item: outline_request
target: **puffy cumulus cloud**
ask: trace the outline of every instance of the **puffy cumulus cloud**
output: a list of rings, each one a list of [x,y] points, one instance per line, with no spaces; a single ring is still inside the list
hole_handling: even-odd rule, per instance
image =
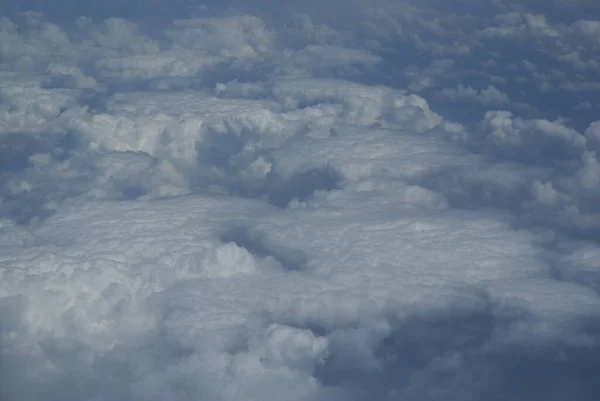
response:
[[[545,15],[524,14],[517,12],[512,12],[497,16],[498,26],[486,28],[482,31],[483,35],[491,37],[508,38],[525,38],[529,36],[538,37],[556,37],[561,36],[559,32],[548,24]]]
[[[80,93],[67,89],[54,90],[43,87],[43,78],[29,76],[22,74],[3,71],[1,75],[0,98],[3,102],[0,106],[1,118],[0,124],[2,132],[37,132],[52,128],[52,124],[66,109],[78,105]]]
[[[45,22],[38,14],[27,14],[24,24],[27,28],[27,35],[22,32],[19,25],[4,16],[0,22],[0,34],[3,42],[0,50],[2,58],[1,64],[3,68],[7,67],[17,70],[34,70],[46,67],[49,60],[69,60],[73,55],[73,44],[66,32],[56,24]]]
[[[145,53],[156,53],[159,49],[158,43],[140,32],[138,25],[136,23],[118,18],[111,18],[104,21],[101,25],[97,25],[87,18],[81,18],[77,20],[77,28],[84,32],[87,36],[83,41],[84,44],[94,47],[101,47],[104,51],[111,50],[118,54]]]
[[[470,86],[464,86],[460,84],[455,88],[446,88],[441,91],[441,95],[450,99],[457,100],[470,100],[486,104],[502,104],[510,102],[510,98],[504,93],[497,89],[494,85],[490,85],[486,88],[478,91],[478,90]]]
[[[600,227],[599,212],[597,205],[600,194],[597,189],[600,182],[600,165],[596,152],[586,151],[577,162],[573,172],[560,174],[558,177],[534,182],[532,186],[532,201],[525,202],[525,207],[528,213],[537,217],[543,213],[548,213],[544,219],[572,231],[579,236],[595,235]]]
[[[79,89],[101,89],[97,87],[98,83],[93,77],[85,76],[79,68],[58,63],[50,63],[46,71],[46,72],[52,75],[43,83],[48,87],[73,87]]]
[[[77,199],[83,200],[102,199],[124,200],[131,199],[144,199],[189,193],[189,184],[184,175],[180,172],[167,160],[159,160],[143,153],[125,152],[91,152],[82,156],[74,154],[68,139],[58,136],[43,139],[38,136],[19,134],[5,136],[1,143],[9,150],[2,153],[4,170],[1,174],[0,195],[2,199],[0,206],[0,213],[19,222],[35,222],[52,214],[66,201]],[[10,153],[19,151],[17,155]]]
[[[594,149],[600,151],[600,121],[596,121],[591,124],[590,125],[585,132],[585,136],[589,143],[593,146],[594,146]]]
[[[598,237],[600,230],[600,133],[594,94],[597,20],[579,15],[585,2],[554,3],[496,1],[485,7],[471,0],[449,4],[436,1],[289,2],[246,4],[234,1],[200,8],[179,1],[151,3],[162,15],[133,12],[142,4],[106,2],[107,19],[94,15],[62,21],[36,13],[8,15],[0,23],[0,400],[127,400],[464,400],[507,399],[597,400],[600,390],[595,377],[600,359]]]
[[[456,163],[453,168],[439,175],[427,175],[425,187],[445,193],[451,206],[466,208],[489,206],[508,208],[519,216],[519,225],[532,224],[557,230],[559,238],[563,235],[585,238],[596,235],[598,228],[598,189],[600,173],[598,166],[597,145],[595,135],[597,122],[592,123],[583,133],[572,128],[563,120],[522,119],[506,111],[487,111],[477,130],[466,135],[459,135],[457,139],[469,148],[496,161],[492,166],[478,159],[476,172],[466,163]]]
[[[380,57],[376,56],[370,52],[362,50],[352,49],[335,45],[308,45],[300,50],[292,52],[286,52],[284,56],[281,60],[282,64],[279,70],[291,75],[308,75],[317,74],[320,76],[331,76],[340,77],[345,75],[358,76],[367,68],[372,67],[380,62]]]
[[[453,5],[432,1],[417,2],[412,0],[393,2],[383,1],[355,3],[356,14],[345,10],[344,17],[334,22],[327,12],[306,11],[314,26],[325,21],[345,34],[331,39],[341,43],[356,43],[381,57],[381,68],[368,77],[373,81],[418,91],[426,96],[435,95],[439,88],[473,88],[481,92],[492,85],[515,103],[515,108],[531,117],[553,118],[563,110],[583,102],[597,102],[595,84],[598,80],[598,60],[596,27],[598,19],[581,4],[567,12],[561,5],[544,3],[535,0],[514,2],[496,1],[484,8],[476,1],[464,1]],[[595,118],[591,111],[580,110],[581,129]],[[446,97],[438,100],[443,109],[455,110],[454,97]],[[550,100],[544,94],[551,91],[561,95]],[[474,118],[463,117],[466,122],[474,123]],[[404,76],[395,73],[400,68]],[[461,114],[447,112],[454,117]],[[483,114],[483,110],[477,109],[477,114]]]
[[[587,139],[575,130],[567,127],[559,121],[537,120],[525,120],[513,117],[512,113],[504,111],[488,111],[485,115],[481,125],[481,129],[486,141],[493,147],[504,153],[509,157],[533,157],[534,162],[541,162],[545,159],[563,159],[570,160],[583,153],[587,145]]]
[[[273,45],[273,34],[269,32],[260,18],[246,15],[238,17],[222,18],[212,18],[190,19],[175,21],[173,29],[167,31],[167,35],[173,39],[175,46],[180,47],[198,49],[209,53],[226,57],[244,58],[258,56],[271,50]]]
[[[484,341],[483,347],[500,346],[504,340],[516,346],[536,335],[539,325],[556,326],[546,342],[578,335],[562,325],[562,313],[569,317],[586,316],[598,309],[598,299],[578,286],[553,284],[552,296],[558,292],[575,304],[549,309],[547,297],[530,295],[548,291],[547,266],[538,258],[533,235],[515,231],[498,216],[446,212],[433,218],[423,205],[424,194],[414,193],[412,202],[389,204],[390,187],[367,186],[332,194],[310,208],[297,208],[287,214],[275,214],[261,202],[209,197],[176,198],[149,203],[90,203],[63,209],[34,232],[35,244],[3,257],[2,294],[6,307],[27,299],[13,314],[14,323],[6,325],[3,348],[6,363],[27,360],[38,368],[21,372],[14,391],[22,399],[29,399],[31,388],[61,397],[88,398],[126,397],[158,399],[169,396],[179,400],[207,394],[227,399],[285,396],[302,399],[350,396],[354,385],[345,382],[346,376],[369,382],[378,371],[384,376],[393,374],[391,358],[402,357],[402,331],[413,329],[410,315],[444,310],[448,301],[459,313],[474,314],[488,302],[499,308],[526,308],[532,318],[501,329],[515,333]],[[53,388],[53,384],[75,378],[89,384],[76,393],[70,388]],[[430,360],[417,372],[432,385],[438,385],[428,370],[441,361]],[[473,248],[472,241],[484,239],[485,246]],[[460,373],[461,364],[445,368]],[[109,372],[115,369],[124,373],[116,377]],[[501,310],[489,317],[502,318]],[[399,387],[400,395],[412,389]],[[481,291],[489,291],[487,302]]]

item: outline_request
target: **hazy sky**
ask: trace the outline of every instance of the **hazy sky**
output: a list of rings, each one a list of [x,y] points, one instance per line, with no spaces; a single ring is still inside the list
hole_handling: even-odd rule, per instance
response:
[[[600,397],[600,69],[600,6],[590,0],[469,0],[231,1],[204,3],[188,0],[131,0],[98,2],[25,0],[0,4],[0,401],[597,401]]]

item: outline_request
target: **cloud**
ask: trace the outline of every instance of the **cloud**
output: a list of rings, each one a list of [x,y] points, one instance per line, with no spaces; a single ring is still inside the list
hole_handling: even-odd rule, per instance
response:
[[[486,88],[479,91],[469,86],[458,85],[457,88],[446,88],[441,91],[442,96],[455,100],[470,100],[486,104],[500,104],[509,103],[510,101],[509,97],[504,93],[500,91],[494,86],[490,85]]]
[[[251,4],[231,1],[202,7],[182,2],[108,2],[102,12],[80,4],[48,12],[7,13],[0,25],[0,400],[51,400],[422,400],[543,399],[588,401],[600,394],[595,374],[600,356],[598,244],[600,229],[600,128],[595,111],[596,22],[583,2],[495,2],[485,7],[471,0],[450,4],[433,1],[265,2]]]
[[[58,91],[42,88],[43,81],[38,78],[26,76],[22,74],[3,72],[2,77],[2,83],[0,87],[0,96],[2,103],[0,110],[2,114],[2,131],[7,132],[30,131],[36,132],[49,128],[56,119],[68,108],[74,106],[78,103],[78,93],[65,89]]]
[[[586,138],[576,131],[565,126],[559,122],[553,122],[545,120],[523,120],[518,118],[514,119],[512,113],[503,111],[487,111],[480,125],[488,143],[498,149],[510,149],[516,156],[521,152],[536,156],[534,160],[542,160],[546,158],[562,158],[571,159],[580,154],[586,149],[587,143]]]
[[[517,12],[513,12],[497,16],[498,26],[486,28],[482,32],[485,36],[503,38],[512,38],[523,39],[529,36],[538,37],[556,37],[561,36],[559,32],[551,27],[547,22],[545,16],[541,15],[525,14],[521,14]]]
[[[600,122],[596,121],[596,122],[592,123],[586,130],[584,134],[588,141],[595,146],[595,150],[600,150],[599,146],[600,144]]]

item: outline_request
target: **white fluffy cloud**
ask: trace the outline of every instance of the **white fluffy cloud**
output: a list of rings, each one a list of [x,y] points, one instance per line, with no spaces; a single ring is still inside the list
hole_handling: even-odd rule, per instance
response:
[[[590,6],[583,1],[557,1],[546,10],[534,1],[448,4],[434,1],[260,2],[260,6],[231,2],[199,8],[177,0],[168,5],[152,1],[153,13],[133,12],[134,5],[108,2],[102,19],[74,6],[61,13],[9,13],[0,20],[0,400],[129,400],[459,400],[512,399],[596,400],[600,392],[595,376],[600,356],[598,238],[600,231],[600,122],[594,121],[598,20],[578,14]]]
[[[569,160],[583,153],[586,148],[587,142],[586,138],[575,130],[567,127],[559,122],[555,122],[544,120],[525,120],[513,117],[512,113],[504,111],[488,111],[485,115],[481,125],[483,133],[490,144],[499,149],[506,149],[507,153],[516,156],[523,152],[529,155],[533,155],[542,160],[549,158],[565,159]]]
[[[442,96],[455,100],[471,100],[488,105],[491,104],[502,104],[509,103],[510,101],[509,97],[504,93],[497,89],[494,85],[490,85],[486,88],[479,91],[470,86],[464,86],[460,84],[455,88],[446,88],[441,91]]]

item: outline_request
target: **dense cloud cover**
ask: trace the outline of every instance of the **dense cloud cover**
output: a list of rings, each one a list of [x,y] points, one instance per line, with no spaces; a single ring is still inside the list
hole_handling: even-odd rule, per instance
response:
[[[92,2],[23,0],[0,5],[0,401],[165,401],[511,400],[594,401],[600,397],[600,113],[600,6],[589,0],[521,1],[361,0],[214,2],[144,0]]]

